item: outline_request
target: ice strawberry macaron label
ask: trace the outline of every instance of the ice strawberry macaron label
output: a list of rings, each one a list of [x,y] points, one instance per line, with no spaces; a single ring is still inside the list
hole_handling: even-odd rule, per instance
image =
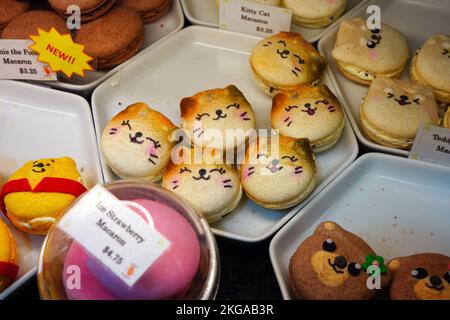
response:
[[[29,47],[39,54],[38,60],[45,63],[48,63],[54,72],[63,72],[68,77],[72,77],[73,73],[83,77],[85,76],[84,72],[93,70],[88,61],[94,60],[84,52],[84,45],[74,43],[70,34],[60,34],[54,27],[48,32],[38,28],[38,35],[32,35],[30,36],[34,43],[34,44]]]
[[[30,40],[4,40],[0,40],[0,78],[5,79],[25,80],[48,81],[52,81],[56,80],[56,73],[52,71],[48,64],[38,61],[38,54],[28,47],[34,43]]]
[[[99,184],[87,193],[64,215],[59,223],[58,227],[86,249],[92,256],[98,260],[121,280],[130,287],[134,285],[148,268],[169,248],[170,242],[155,229],[151,215],[145,208],[133,202],[121,201]]]
[[[410,159],[419,160],[450,166],[450,129],[429,125],[421,124],[416,137],[409,157]]]

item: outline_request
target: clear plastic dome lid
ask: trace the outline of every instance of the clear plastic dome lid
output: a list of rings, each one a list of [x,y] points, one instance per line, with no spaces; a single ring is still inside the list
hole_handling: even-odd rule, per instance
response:
[[[51,229],[46,238],[40,255],[38,269],[38,281],[39,291],[42,299],[57,300],[115,300],[124,299],[141,300],[172,299],[214,299],[217,291],[219,279],[219,258],[215,240],[205,219],[199,216],[192,207],[171,192],[148,182],[136,181],[120,181],[102,186],[98,185],[82,195],[65,211]]]

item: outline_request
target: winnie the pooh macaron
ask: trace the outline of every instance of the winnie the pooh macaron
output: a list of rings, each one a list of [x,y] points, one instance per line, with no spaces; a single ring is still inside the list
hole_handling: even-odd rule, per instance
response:
[[[373,250],[366,242],[356,235],[344,229],[335,222],[327,221],[321,223],[310,237],[306,238],[291,257],[289,267],[289,280],[291,291],[295,299],[320,300],[365,300],[373,298],[379,290],[385,289],[390,284],[391,276],[382,257],[376,255]],[[370,289],[368,283],[369,273],[376,271],[375,266],[379,268],[379,283],[370,283],[376,287]]]
[[[34,161],[29,161],[14,173],[5,184],[1,190],[0,197],[0,203],[2,211],[18,229],[31,234],[45,235],[49,229],[65,208],[69,206],[79,195],[86,191],[86,187],[83,184],[81,175],[77,169],[75,161],[67,156],[60,158],[56,158],[42,159]]]
[[[394,300],[450,300],[450,257],[441,254],[433,253],[422,253],[406,257],[396,258],[388,262],[388,267],[392,274],[393,279],[390,289],[390,298]]]
[[[15,280],[19,269],[16,263],[17,256],[16,247],[15,241],[9,229],[0,217],[0,293]]]

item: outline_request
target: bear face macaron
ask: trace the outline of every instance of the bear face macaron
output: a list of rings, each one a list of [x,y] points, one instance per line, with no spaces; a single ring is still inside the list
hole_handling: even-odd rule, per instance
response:
[[[300,34],[296,33],[281,32],[259,42],[252,51],[250,62],[256,84],[266,93],[270,95],[274,95],[279,91],[290,91],[303,84],[310,84],[319,81],[326,64],[325,60],[312,45],[305,40]]]
[[[0,2],[0,32],[5,27],[7,23],[17,16],[24,13],[29,10],[31,6],[29,1],[13,0],[3,0],[1,1]]]
[[[322,28],[327,26],[338,19],[341,16],[345,9],[347,4],[347,0],[283,0],[283,3],[286,8],[292,9],[293,13],[293,22],[303,27],[310,28]]]
[[[437,34],[429,38],[423,46],[417,50],[411,63],[410,72],[411,79],[422,84],[427,85],[433,88],[437,100],[446,103],[450,103],[450,35]]]
[[[384,263],[384,259],[376,255],[373,250],[366,242],[356,235],[344,229],[334,222],[327,221],[319,224],[314,233],[303,241],[290,259],[289,268],[289,282],[291,291],[295,299],[318,300],[365,300],[373,298],[378,290],[372,290],[368,288],[367,283],[371,266],[378,266],[381,277],[380,281],[381,289],[387,288],[391,279],[391,275]]]
[[[56,220],[65,209],[80,195],[86,190],[83,180],[77,168],[74,160],[68,157],[52,158],[29,161],[12,175],[1,189],[0,198],[1,207],[2,211],[18,229],[27,233],[41,235],[45,235]]]
[[[405,39],[401,33],[392,27],[386,24],[382,24],[380,29],[375,29],[369,30],[366,25],[366,21],[361,18],[354,18],[341,22],[332,54],[339,70],[349,79],[364,85],[369,85],[377,77],[397,78],[403,70],[407,62],[409,55],[408,45]]]
[[[335,96],[325,85],[311,86],[304,85],[293,91],[278,93],[273,99],[271,117],[272,127],[279,130],[280,134],[294,138],[309,138],[314,152],[322,152],[332,147],[339,139],[342,133],[345,123],[343,110],[338,100]]]
[[[394,300],[450,300],[450,257],[436,253],[422,253],[404,257],[392,259],[387,265],[392,274],[392,281],[390,289],[390,298]]]
[[[222,150],[230,150],[244,144],[247,137],[252,133],[255,126],[255,115],[251,106],[240,90],[235,85],[230,85],[225,88],[208,90],[200,92],[191,97],[183,98],[180,103],[181,115],[181,127],[186,133],[191,142],[204,148],[208,148]],[[235,140],[230,135],[236,136]]]
[[[221,219],[235,208],[239,203],[242,196],[242,187],[240,181],[238,172],[236,168],[221,161],[205,160],[195,161],[194,157],[188,157],[189,161],[181,160],[176,164],[171,162],[163,176],[162,185],[165,188],[172,191],[180,196],[190,203],[200,214],[204,216],[209,223],[213,223]]]
[[[372,82],[367,95],[362,102],[360,109],[360,117],[361,127],[366,136],[376,143],[390,147],[402,149],[409,149],[413,143],[419,127],[420,123],[439,125],[440,121],[438,114],[438,108],[431,88],[420,84],[407,81],[384,78],[377,78]]]
[[[105,161],[115,174],[121,178],[126,179],[143,179],[155,182],[160,180],[165,169],[169,163],[172,149],[175,143],[172,140],[172,132],[178,128],[172,122],[163,115],[147,106],[145,103],[140,102],[129,106],[114,117],[111,120],[104,129],[101,139],[101,148]]]
[[[265,138],[259,138],[251,142],[245,153],[245,161],[240,167],[240,175],[243,188],[247,196],[258,205],[266,208],[279,210],[291,207],[299,203],[303,200],[313,191],[316,181],[316,168],[314,156],[308,139],[298,139],[282,136],[273,136]]]
[[[14,239],[8,227],[0,217],[0,294],[7,287],[16,279],[19,268],[17,264],[17,253],[16,244]]]

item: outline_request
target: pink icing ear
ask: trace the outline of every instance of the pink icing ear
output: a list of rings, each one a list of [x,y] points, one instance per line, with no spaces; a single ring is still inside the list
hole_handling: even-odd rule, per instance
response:
[[[149,156],[153,156],[157,155],[157,149],[153,146],[151,146],[149,147],[147,152]]]
[[[372,49],[370,50],[369,51],[369,58],[372,60],[377,60],[379,57],[379,55],[377,51],[378,50]]]

